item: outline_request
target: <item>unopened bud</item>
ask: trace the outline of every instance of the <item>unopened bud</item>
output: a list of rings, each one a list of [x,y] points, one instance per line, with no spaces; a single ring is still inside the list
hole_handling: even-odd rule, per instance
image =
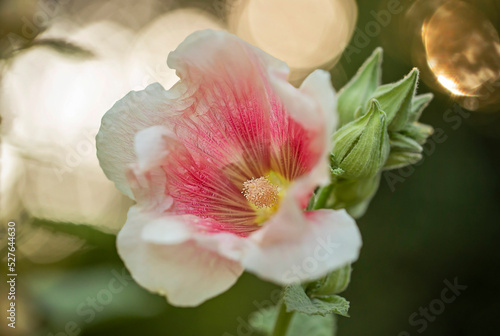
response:
[[[428,106],[430,102],[433,98],[433,94],[431,93],[426,93],[428,94],[424,94],[413,97],[413,98],[409,119],[409,123],[417,122],[419,120],[424,109]]]
[[[348,287],[350,280],[351,269],[351,265],[349,264],[343,267],[336,270],[328,274],[323,278],[308,285],[306,290],[309,296],[313,297],[314,296],[329,296],[337,294],[342,292]]]
[[[415,94],[419,76],[419,72],[417,68],[414,68],[407,76],[398,82],[379,86],[372,97],[379,101],[382,109],[387,115],[388,130],[393,131],[397,131],[401,130],[406,126],[410,119],[410,115],[412,110],[412,101]]]
[[[354,218],[359,218],[365,213],[370,202],[377,190],[379,185],[381,175],[380,173],[372,177],[361,179],[352,180],[338,179],[331,189],[330,195],[326,204],[328,208],[339,209],[346,209],[349,214]]]
[[[403,152],[399,152],[395,151],[396,152],[391,152],[383,169],[387,170],[398,169],[416,163],[422,159],[422,153]]]
[[[367,60],[365,61],[356,74],[339,92],[338,97],[337,109],[339,116],[339,128],[356,119],[355,113],[358,108],[365,105],[380,84],[381,82],[381,72],[382,52],[382,48],[377,48]]]
[[[426,141],[429,136],[433,134],[433,129],[431,126],[424,124],[416,122],[415,123],[409,124],[407,126],[403,131],[404,134],[413,139],[418,143],[422,146]]]
[[[390,151],[389,137],[387,132],[386,115],[381,109],[379,104],[376,100],[372,100],[369,111],[364,115],[346,125],[336,132],[333,137],[333,155],[338,168],[341,168],[344,172],[342,177],[346,179],[358,179],[373,176],[383,167]]]
[[[389,136],[391,149],[391,153],[394,151],[418,153],[421,153],[423,149],[421,145],[417,141],[410,137],[400,133],[389,132]]]

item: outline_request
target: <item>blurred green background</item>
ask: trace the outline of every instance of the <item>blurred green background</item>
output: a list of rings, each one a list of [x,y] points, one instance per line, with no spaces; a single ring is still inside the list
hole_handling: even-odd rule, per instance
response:
[[[500,297],[497,286],[500,282],[500,116],[499,112],[500,44],[497,33],[487,33],[478,45],[470,44],[467,34],[477,26],[479,32],[487,25],[499,32],[500,7],[497,1],[400,1],[400,12],[391,15],[387,26],[376,20],[374,14],[387,9],[389,1],[358,0],[356,18],[352,13],[354,2],[339,1],[350,8],[351,16],[339,30],[349,32],[339,37],[336,31],[321,30],[321,42],[331,34],[336,43],[326,56],[290,60],[296,81],[313,68],[319,66],[330,69],[335,87],[340,90],[376,46],[384,46],[383,82],[396,81],[417,65],[423,72],[419,93],[434,92],[436,97],[424,113],[422,122],[432,125],[440,136],[427,143],[423,162],[408,168],[384,174],[379,190],[366,215],[358,221],[364,243],[359,261],[354,264],[351,284],[344,295],[351,303],[350,318],[338,318],[339,335],[381,335],[386,336],[429,335],[497,335]],[[76,193],[92,184],[73,184],[72,169],[54,186],[42,183],[45,176],[32,168],[44,165],[51,157],[50,143],[36,136],[27,146],[22,135],[14,134],[19,120],[16,102],[5,103],[8,91],[24,86],[2,86],[2,221],[14,220],[17,225],[17,297],[18,317],[16,330],[7,329],[4,317],[0,330],[2,335],[239,335],[256,335],[248,327],[249,315],[260,307],[268,306],[278,288],[247,273],[227,292],[195,308],[177,308],[168,305],[163,297],[151,294],[130,280],[115,249],[115,233],[124,222],[124,212],[131,203],[122,199],[115,200],[99,210],[101,215],[74,224],[75,213],[92,211]],[[16,59],[42,46],[61,59],[71,58],[71,62],[85,62],[86,51],[98,58],[102,55],[92,50],[92,39],[87,46],[71,28],[67,36],[53,35],[41,39],[37,37],[61,16],[83,25],[108,18],[133,32],[142,31],[152,18],[185,8],[197,8],[225,27],[232,21],[229,15],[238,1],[149,1],[143,4],[106,6],[106,2],[58,1],[64,7],[31,36],[12,44],[12,33],[22,37],[26,17],[29,21],[40,7],[36,1],[0,1],[3,79],[18,75]],[[447,280],[453,283],[454,279],[467,288],[439,314],[433,314],[424,331],[409,322],[410,316],[439,298]],[[440,62],[471,52],[470,47],[479,52],[465,62],[433,63],[430,52],[441,52]],[[455,26],[440,26],[433,15],[445,5]],[[456,80],[451,88],[437,80],[438,73],[446,73]],[[166,30],[185,25],[189,20],[168,19]],[[431,49],[431,37],[442,43],[459,36],[454,46],[443,44]],[[6,255],[6,225],[2,224],[2,258]],[[47,198],[44,193],[61,193],[63,200]],[[2,280],[2,310],[5,314],[5,284]],[[277,14],[277,29],[287,27]],[[23,102],[38,99],[28,94],[22,95]],[[371,30],[370,22],[378,22],[380,31]],[[74,197],[79,207],[64,203]],[[2,278],[6,273],[6,260],[2,259]],[[303,14],[292,19],[300,26]],[[475,76],[485,69],[489,77]],[[146,12],[134,12],[138,5]],[[35,58],[41,67],[44,58]],[[120,214],[109,215],[119,207]],[[308,44],[301,44],[300,50],[307,49]],[[34,75],[26,83],[36,81]],[[439,30],[431,35],[430,28]],[[47,156],[37,156],[43,150]]]

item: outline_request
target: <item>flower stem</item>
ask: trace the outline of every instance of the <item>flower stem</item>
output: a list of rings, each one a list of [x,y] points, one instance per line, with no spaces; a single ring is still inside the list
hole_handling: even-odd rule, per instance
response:
[[[320,209],[325,207],[328,199],[331,194],[333,188],[333,184],[323,187],[319,188],[316,195],[315,195],[313,204],[312,205],[309,210],[315,210]]]
[[[279,310],[272,333],[272,336],[286,336],[290,323],[295,312],[286,312],[286,306],[282,300],[279,305]],[[320,209],[325,207],[329,197],[333,188],[333,184],[320,188],[317,192],[315,196],[313,196],[307,208],[307,211],[315,210]]]
[[[277,318],[273,329],[272,336],[286,336],[291,320],[294,314],[294,312],[288,312],[286,311],[286,307],[283,301],[281,301]]]

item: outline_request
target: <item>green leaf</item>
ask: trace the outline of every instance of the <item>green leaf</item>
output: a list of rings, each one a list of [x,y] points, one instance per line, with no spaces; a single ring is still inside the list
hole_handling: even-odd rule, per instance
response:
[[[383,52],[381,48],[376,48],[372,54],[364,63],[353,78],[341,89],[338,95],[338,104],[337,108],[339,116],[339,128],[355,119],[354,114],[358,107],[364,104],[373,94],[381,82],[381,70],[382,56]]]
[[[116,235],[99,230],[97,227],[91,225],[60,222],[54,222],[37,218],[32,218],[30,222],[36,227],[42,227],[49,230],[73,235],[85,240],[89,245],[96,246],[101,246],[115,248]]]
[[[294,311],[309,315],[318,315],[325,316],[332,313],[348,317],[349,303],[345,298],[337,295],[314,297],[310,298],[305,292],[302,286],[298,285],[292,285],[285,288],[283,299],[288,312]]]
[[[316,315],[314,316],[310,316],[300,313],[296,313],[292,319],[287,335],[288,336],[335,336],[337,329],[335,316],[331,314],[324,317]],[[254,313],[250,316],[249,323],[253,329],[261,335],[270,336],[272,333],[277,314],[277,307],[271,307]]]
[[[262,335],[271,335],[273,330],[276,319],[278,314],[278,310],[276,306],[268,307],[269,308],[261,309],[251,314],[248,321],[251,327],[257,332]]]
[[[412,104],[412,100],[416,90],[419,76],[419,72],[417,68],[414,68],[407,76],[398,82],[379,86],[372,97],[380,103],[382,109],[387,115],[388,130],[393,131],[398,131],[403,129],[407,124],[409,122]]]

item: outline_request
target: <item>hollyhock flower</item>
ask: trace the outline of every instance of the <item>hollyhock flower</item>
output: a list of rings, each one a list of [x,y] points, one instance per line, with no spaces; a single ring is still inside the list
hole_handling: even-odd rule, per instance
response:
[[[245,269],[267,280],[282,284],[315,279],[357,258],[361,244],[360,234],[354,221],[345,211],[324,210],[304,211],[315,188],[329,182],[328,158],[330,138],[336,119],[334,93],[328,73],[319,70],[311,74],[298,90],[287,82],[288,67],[282,62],[228,33],[208,30],[192,33],[168,58],[167,64],[176,71],[181,80],[167,91],[160,84],[152,84],[142,91],[129,93],[104,116],[97,138],[97,151],[101,166],[119,190],[138,202],[129,211],[127,221],[117,237],[118,251],[136,281],[151,291],[165,295],[171,304],[182,306],[194,306],[229,289]]]

